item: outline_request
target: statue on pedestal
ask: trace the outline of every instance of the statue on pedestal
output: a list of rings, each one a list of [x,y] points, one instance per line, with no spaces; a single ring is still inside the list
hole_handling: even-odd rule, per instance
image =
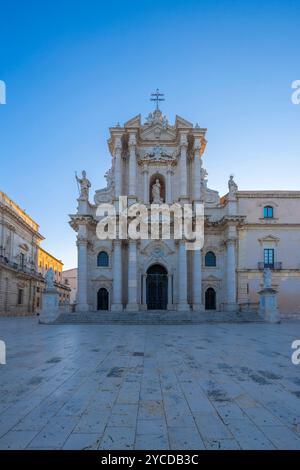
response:
[[[54,272],[52,266],[46,273],[45,277],[46,289],[47,290],[53,289],[54,287]]]
[[[91,183],[90,182],[86,177],[86,172],[84,169],[82,172],[82,176],[83,177],[79,178],[76,173],[76,179],[80,186],[80,198],[84,200],[87,200],[89,196],[89,188],[91,187]]]
[[[236,192],[238,191],[238,186],[235,182],[233,178],[233,175],[230,175],[228,183],[229,192],[229,196],[236,196]]]

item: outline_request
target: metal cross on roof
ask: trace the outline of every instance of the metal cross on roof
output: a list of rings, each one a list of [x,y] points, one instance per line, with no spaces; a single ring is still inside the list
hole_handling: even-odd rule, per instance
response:
[[[162,93],[160,93],[159,88],[158,90],[157,88],[155,93],[151,93],[151,96],[154,98],[150,98],[151,101],[155,101],[156,103],[156,110],[159,110],[159,101],[163,101],[166,99],[162,98],[165,95]]]

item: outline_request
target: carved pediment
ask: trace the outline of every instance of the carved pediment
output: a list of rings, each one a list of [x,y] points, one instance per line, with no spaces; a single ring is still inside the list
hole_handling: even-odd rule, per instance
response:
[[[275,243],[277,245],[280,240],[278,237],[272,235],[268,235],[264,237],[259,239],[258,240],[260,244],[267,243]]]
[[[136,116],[127,121],[124,125],[124,127],[140,127],[141,125],[141,114],[140,114]]]
[[[155,241],[151,240],[141,251],[141,255],[142,254],[155,258],[162,258],[169,255],[174,253],[174,251],[164,242],[160,240],[161,241]]]
[[[93,278],[92,281],[97,282],[101,281],[104,282],[108,282],[112,281],[112,278],[109,276],[105,276],[105,275],[101,273],[101,274]]]
[[[174,141],[176,137],[175,131],[169,126],[166,128],[159,124],[155,124],[148,127],[145,126],[140,135],[141,139],[147,141],[154,141],[159,139],[163,141]]]
[[[193,124],[181,117],[177,115],[176,114],[175,121],[175,127],[180,128],[193,128]]]

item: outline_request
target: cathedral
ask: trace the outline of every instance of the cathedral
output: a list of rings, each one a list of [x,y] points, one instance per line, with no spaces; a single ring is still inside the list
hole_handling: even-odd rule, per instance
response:
[[[228,193],[220,197],[218,191],[209,188],[204,164],[206,143],[206,129],[177,115],[174,123],[170,123],[159,107],[161,93],[154,94],[157,107],[143,120],[140,114],[123,124],[109,129],[108,147],[112,158],[111,167],[106,174],[107,187],[95,191],[93,202],[89,199],[90,183],[85,172],[77,180],[80,186],[77,213],[70,215],[70,225],[77,233],[78,265],[78,280],[76,306],[77,312],[96,311],[132,312],[144,310],[256,312],[258,307],[258,293],[262,286],[264,267],[272,270],[272,287],[278,290],[279,309],[282,314],[300,314],[300,191],[241,191],[231,175],[228,182]],[[184,239],[126,239],[102,240],[97,237],[97,208],[100,204],[107,203],[114,205],[118,215],[118,201],[120,196],[127,196],[128,205],[142,203],[149,208],[152,203],[204,205],[204,244],[201,250],[187,251]]]

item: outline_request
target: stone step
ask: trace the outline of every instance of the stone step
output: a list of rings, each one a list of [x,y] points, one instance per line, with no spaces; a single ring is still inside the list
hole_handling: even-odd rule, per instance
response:
[[[83,324],[81,323],[91,324],[164,324],[168,325],[173,324],[194,324],[216,322],[231,322],[235,323],[246,322],[261,322],[263,321],[257,313],[249,312],[238,313],[232,312],[199,312],[155,311],[145,311],[141,312],[95,312],[61,313],[54,323],[57,324]]]

